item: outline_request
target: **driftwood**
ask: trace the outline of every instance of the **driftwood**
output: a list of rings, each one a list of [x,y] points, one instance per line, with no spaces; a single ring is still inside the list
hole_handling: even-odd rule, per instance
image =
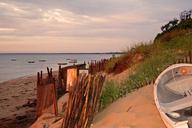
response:
[[[47,68],[48,76],[45,78],[43,78],[43,74],[42,70],[40,74],[38,71],[37,76],[37,117],[38,117],[42,115],[44,111],[48,110],[49,107],[50,109],[50,106],[52,110],[55,115],[57,115],[58,114],[57,101],[56,91],[55,78],[53,78],[52,73],[52,69]]]
[[[105,77],[101,75],[97,75],[93,76],[94,75],[88,75],[84,74],[80,76],[79,77],[75,85],[69,93],[69,98],[67,107],[66,114],[63,121],[62,128],[89,128],[93,120],[93,118],[97,108],[98,102]]]

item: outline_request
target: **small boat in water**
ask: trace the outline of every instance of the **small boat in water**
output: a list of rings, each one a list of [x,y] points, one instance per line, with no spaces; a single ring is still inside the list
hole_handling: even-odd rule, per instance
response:
[[[38,61],[40,62],[46,62],[46,60],[42,59],[40,60]]]
[[[72,59],[67,62],[69,63],[77,63],[77,60],[76,59]]]
[[[28,63],[35,63],[35,61],[28,61]]]
[[[11,61],[16,61],[16,59],[14,58],[12,58]]]
[[[156,80],[154,86],[154,98],[156,106],[159,112],[162,119],[167,127],[168,128],[192,128],[192,64],[176,64],[169,67],[160,74]]]
[[[67,63],[58,63],[58,65],[67,65]]]

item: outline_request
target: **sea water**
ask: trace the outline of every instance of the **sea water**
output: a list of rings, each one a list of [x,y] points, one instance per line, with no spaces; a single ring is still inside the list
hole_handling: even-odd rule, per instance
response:
[[[41,70],[45,72],[47,67],[49,67],[53,69],[53,71],[55,71],[59,69],[58,63],[67,63],[69,64],[67,65],[72,65],[69,63],[68,62],[70,58],[71,59],[76,59],[78,64],[79,63],[89,62],[92,60],[108,59],[108,58],[112,57],[112,54],[65,54],[67,53],[59,54],[54,54],[48,53],[50,54],[40,53],[31,54],[0,54],[0,82],[24,76],[27,76],[36,75],[37,72],[41,71]],[[43,62],[38,60],[46,60]],[[35,63],[29,63],[30,61]]]

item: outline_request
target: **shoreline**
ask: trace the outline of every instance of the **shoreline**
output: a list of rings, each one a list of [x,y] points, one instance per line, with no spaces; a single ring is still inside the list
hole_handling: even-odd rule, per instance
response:
[[[35,77],[35,74],[30,74],[26,75],[20,76],[6,80],[1,80],[0,82],[0,86],[5,83],[9,82],[10,81],[18,80],[19,79],[23,79],[29,77]]]

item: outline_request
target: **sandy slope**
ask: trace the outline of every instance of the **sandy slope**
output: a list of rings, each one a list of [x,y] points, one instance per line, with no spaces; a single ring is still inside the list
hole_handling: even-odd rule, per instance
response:
[[[130,94],[129,94],[125,97],[120,99],[112,104],[102,112],[98,114],[95,118],[93,125],[93,128],[165,128],[165,127],[160,117],[155,105],[153,98],[153,87],[154,86],[151,85],[144,87]]]

